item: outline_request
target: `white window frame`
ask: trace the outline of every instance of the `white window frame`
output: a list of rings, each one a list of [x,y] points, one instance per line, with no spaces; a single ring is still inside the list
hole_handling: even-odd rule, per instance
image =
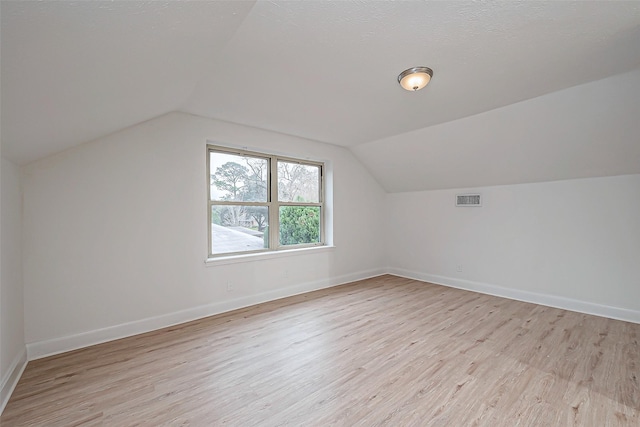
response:
[[[326,246],[326,214],[325,191],[326,182],[325,175],[325,162],[320,162],[242,149],[238,149],[212,144],[207,144],[206,149],[207,208],[208,252],[209,259],[282,251],[302,249],[322,246]],[[267,186],[267,202],[216,201],[211,200],[211,175],[210,160],[212,152],[219,152],[228,154],[266,159],[268,163]],[[268,210],[268,217],[269,247],[262,249],[220,253],[212,254],[212,207],[218,205],[266,206]],[[314,166],[319,168],[319,202],[282,202],[278,200],[278,161]],[[279,235],[280,226],[279,221],[279,211],[281,206],[311,206],[320,208],[320,237],[319,242],[290,245],[281,245]]]

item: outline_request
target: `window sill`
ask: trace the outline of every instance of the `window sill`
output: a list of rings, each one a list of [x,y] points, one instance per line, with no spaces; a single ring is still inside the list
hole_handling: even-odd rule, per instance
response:
[[[295,249],[290,249],[257,253],[252,254],[227,256],[212,258],[205,259],[205,266],[207,267],[248,262],[265,260],[277,258],[304,255],[315,253],[333,251],[336,246],[325,245],[323,246],[318,246]]]

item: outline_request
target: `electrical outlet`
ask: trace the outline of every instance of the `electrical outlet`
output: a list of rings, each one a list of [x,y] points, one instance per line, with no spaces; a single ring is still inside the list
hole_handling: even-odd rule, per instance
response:
[[[457,264],[456,267],[456,271],[458,272],[462,272],[463,270],[462,266],[461,264]]]
[[[234,288],[232,283],[231,282],[227,282],[226,286],[227,292],[231,292]]]

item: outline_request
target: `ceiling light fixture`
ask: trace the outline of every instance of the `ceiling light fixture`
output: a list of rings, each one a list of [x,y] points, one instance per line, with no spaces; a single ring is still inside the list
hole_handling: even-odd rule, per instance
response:
[[[421,89],[425,87],[430,81],[433,75],[432,69],[425,67],[414,67],[406,70],[401,73],[398,77],[398,81],[401,86],[405,89],[409,91],[416,91]]]

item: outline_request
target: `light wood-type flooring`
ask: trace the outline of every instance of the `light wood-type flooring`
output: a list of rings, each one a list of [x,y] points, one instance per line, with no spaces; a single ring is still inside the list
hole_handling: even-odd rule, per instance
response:
[[[30,362],[0,420],[2,427],[15,426],[283,426],[594,426],[640,426],[640,325],[504,299],[387,275],[276,301],[149,333]]]

